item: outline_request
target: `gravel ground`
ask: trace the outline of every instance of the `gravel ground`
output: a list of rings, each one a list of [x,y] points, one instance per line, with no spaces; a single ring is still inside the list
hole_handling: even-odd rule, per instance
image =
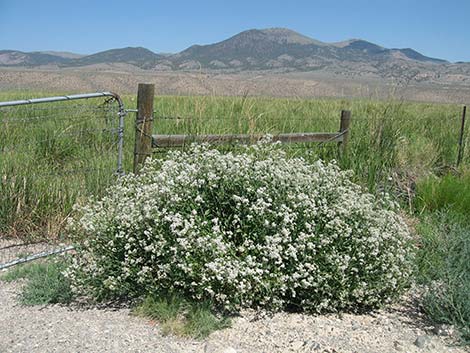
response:
[[[207,353],[264,352],[436,352],[467,352],[464,348],[450,345],[452,338],[447,335],[453,330],[443,327],[439,328],[427,327],[417,312],[409,302],[388,310],[366,315],[326,315],[316,316],[282,313],[260,317],[248,310],[233,320],[233,328],[215,332],[204,341],[198,341],[162,335],[158,326],[140,318],[129,315],[129,309],[106,309],[69,307],[56,305],[48,306],[25,307],[18,304],[16,297],[20,290],[21,283],[6,283],[0,281],[0,352],[203,352]],[[437,329],[441,330],[440,335],[433,334]]]

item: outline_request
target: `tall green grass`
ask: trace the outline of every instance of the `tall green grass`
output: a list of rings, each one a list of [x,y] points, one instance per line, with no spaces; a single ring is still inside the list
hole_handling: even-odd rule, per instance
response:
[[[351,100],[316,99],[292,99],[237,97],[228,98],[216,97],[158,97],[155,102],[157,114],[164,117],[177,116],[181,119],[156,119],[154,123],[154,132],[161,134],[181,133],[188,134],[221,133],[248,133],[256,134],[268,132],[274,134],[282,132],[334,132],[339,130],[340,112],[344,108],[352,111],[351,137],[347,155],[340,156],[334,143],[325,144],[320,148],[313,144],[302,150],[292,148],[292,153],[305,154],[308,150],[310,158],[337,159],[343,168],[351,169],[355,172],[356,180],[374,192],[380,190],[402,191],[407,189],[413,189],[415,181],[421,176],[453,166],[456,160],[461,107],[456,105],[444,105],[395,101]],[[470,155],[467,150],[463,163],[470,163]],[[466,140],[468,145],[470,129],[467,128]]]
[[[42,237],[55,237],[63,227],[66,218],[75,203],[89,195],[98,194],[114,180],[117,166],[117,137],[109,130],[117,128],[116,107],[111,105],[103,105],[103,100],[94,99],[82,102],[50,103],[37,105],[0,108],[0,234],[35,238]],[[6,95],[2,93],[0,100],[17,99],[25,97]]]
[[[470,171],[463,171],[460,175],[448,174],[441,177],[432,176],[424,178],[417,183],[417,196],[415,200],[415,206],[417,210],[421,212],[426,211],[437,211],[446,209],[466,215],[470,215]]]
[[[446,174],[441,177],[431,176],[418,181],[414,203],[416,213],[420,221],[417,227],[417,232],[419,236],[419,248],[416,259],[417,269],[417,281],[427,287],[422,304],[425,311],[432,320],[439,323],[450,324],[457,326],[462,334],[463,342],[470,343],[470,210],[470,174],[468,170],[461,170],[460,173]]]
[[[421,177],[454,165],[456,157],[461,107],[456,105],[444,105],[390,101],[321,99],[285,99],[245,97],[180,97],[166,96],[155,98],[156,117],[153,132],[159,134],[172,134],[241,133],[256,134],[288,132],[334,132],[339,130],[340,114],[342,109],[352,110],[351,137],[347,153],[341,156],[335,143],[288,146],[289,153],[312,159],[337,160],[341,167],[355,171],[355,180],[373,192],[388,191],[408,197],[412,194],[415,181]],[[66,109],[57,119],[41,120],[28,120],[21,124],[0,123],[0,232],[20,235],[49,236],[60,233],[73,204],[91,195],[99,195],[108,184],[113,182],[117,155],[114,141],[104,134],[94,133],[88,130],[105,128],[117,123],[117,115],[104,115],[100,111],[90,112],[103,101],[86,101],[89,111]],[[124,160],[126,172],[132,169],[135,114],[129,113],[126,119]],[[50,93],[32,92],[0,92],[0,101],[55,95]],[[13,110],[13,117],[33,118],[38,111],[28,106]],[[65,104],[34,106],[47,109],[45,115],[56,113],[57,106]],[[127,108],[135,108],[135,97],[128,96],[123,98]],[[467,148],[464,158],[464,164],[470,163],[470,154]],[[155,157],[164,157],[164,150],[156,150]],[[0,121],[6,117],[5,109],[0,109]],[[466,132],[466,141],[468,146],[470,132]],[[75,135],[67,133],[78,130],[82,132]],[[79,169],[84,173],[67,173]]]

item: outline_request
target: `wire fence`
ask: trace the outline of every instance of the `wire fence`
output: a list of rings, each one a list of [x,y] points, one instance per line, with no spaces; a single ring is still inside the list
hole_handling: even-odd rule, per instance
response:
[[[349,144],[350,156],[360,157],[364,155],[377,154],[381,159],[383,154],[395,154],[394,159],[427,159],[433,156],[434,160],[424,162],[444,166],[455,166],[459,152],[462,165],[470,163],[470,124],[462,125],[462,106],[454,105],[430,105],[414,103],[392,102],[364,102],[344,102],[352,110],[351,135]],[[166,136],[178,134],[188,136],[187,143],[179,148],[185,148],[200,136],[214,134],[246,134],[255,137],[267,133],[274,136],[278,134],[326,131],[338,131],[338,112],[342,107],[336,102],[297,101],[261,99],[254,99],[240,107],[236,104],[242,99],[233,98],[207,99],[196,97],[172,98],[160,97],[154,110],[153,133]],[[339,157],[334,143],[300,143],[285,145],[285,149],[294,151],[301,150],[313,153],[321,158],[329,159]],[[165,146],[161,142],[152,152],[156,154],[165,154]],[[228,144],[217,148],[227,149],[237,146]],[[459,135],[462,141],[459,147]]]
[[[75,203],[81,202],[91,195],[100,196],[107,186],[126,170],[130,170],[133,157],[135,129],[130,128],[136,117],[137,109],[126,109],[118,96],[106,92],[97,94],[57,97],[4,103],[0,102],[0,265],[15,262],[20,254],[24,258],[63,249],[61,234]],[[424,169],[455,165],[461,131],[461,164],[470,164],[470,128],[468,123],[461,129],[461,107],[404,105],[400,103],[380,104],[357,102],[346,106],[353,111],[351,127],[341,132],[339,112],[345,103],[259,99],[178,97],[160,97],[155,100],[152,130],[147,134],[154,144],[149,154],[162,159],[170,148],[187,148],[192,142],[216,135],[247,136],[247,140],[252,141],[265,134],[273,135],[324,132],[332,134],[322,142],[300,142],[284,145],[285,149],[296,155],[328,160],[340,158],[337,142],[346,132],[350,133],[348,153],[342,160],[342,167],[354,170],[357,175],[371,185],[378,185],[389,177],[389,170],[405,170],[410,173],[421,173],[414,167]],[[237,139],[224,142],[216,147],[223,150],[240,149]],[[183,143],[172,147],[173,139],[178,136],[185,136]],[[124,117],[127,113],[129,129],[124,133]],[[154,137],[168,137],[167,146]]]
[[[240,115],[233,116],[219,116],[163,115],[156,109],[153,120],[153,144],[152,155],[165,155],[169,149],[186,149],[193,143],[208,143],[219,150],[228,151],[239,149],[243,145],[257,142],[267,135],[271,136],[273,142],[278,141],[283,142],[283,148],[287,151],[298,154],[300,152],[311,152],[324,153],[334,156],[339,155],[337,146],[342,140],[343,136],[349,132],[348,128],[341,130],[339,114],[326,124],[318,123],[319,119],[311,116],[296,117],[287,119],[280,117],[264,116],[252,117]]]
[[[62,249],[61,234],[67,223],[67,219],[75,203],[92,195],[100,195],[115,178],[123,172],[123,121],[125,110],[119,96],[108,92],[7,102],[0,102],[0,267],[24,257]]]

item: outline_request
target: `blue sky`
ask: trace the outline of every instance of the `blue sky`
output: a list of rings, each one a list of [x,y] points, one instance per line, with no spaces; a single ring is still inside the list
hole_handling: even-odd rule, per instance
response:
[[[26,51],[43,50],[71,51],[86,54],[113,48],[129,46],[143,46],[157,52],[177,52],[193,44],[207,44],[222,40],[243,30],[254,28],[287,27],[319,40],[328,42],[356,38],[361,38],[386,47],[413,48],[426,55],[442,58],[452,61],[470,61],[470,0],[319,0],[279,1],[275,0],[189,1],[168,0],[144,1],[99,0],[93,1],[42,1],[0,0],[0,49],[14,49]]]

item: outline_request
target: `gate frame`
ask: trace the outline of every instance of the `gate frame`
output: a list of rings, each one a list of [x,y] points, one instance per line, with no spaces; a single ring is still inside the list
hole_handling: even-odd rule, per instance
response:
[[[123,168],[123,151],[124,129],[124,118],[127,113],[125,109],[124,104],[120,96],[116,93],[104,91],[106,92],[89,93],[85,94],[79,94],[49,97],[30,99],[20,100],[14,101],[0,102],[0,108],[25,105],[31,105],[45,103],[49,103],[67,101],[87,99],[93,98],[108,97],[115,99],[118,104],[119,125],[118,126],[118,157],[116,174],[121,175],[124,173]]]

